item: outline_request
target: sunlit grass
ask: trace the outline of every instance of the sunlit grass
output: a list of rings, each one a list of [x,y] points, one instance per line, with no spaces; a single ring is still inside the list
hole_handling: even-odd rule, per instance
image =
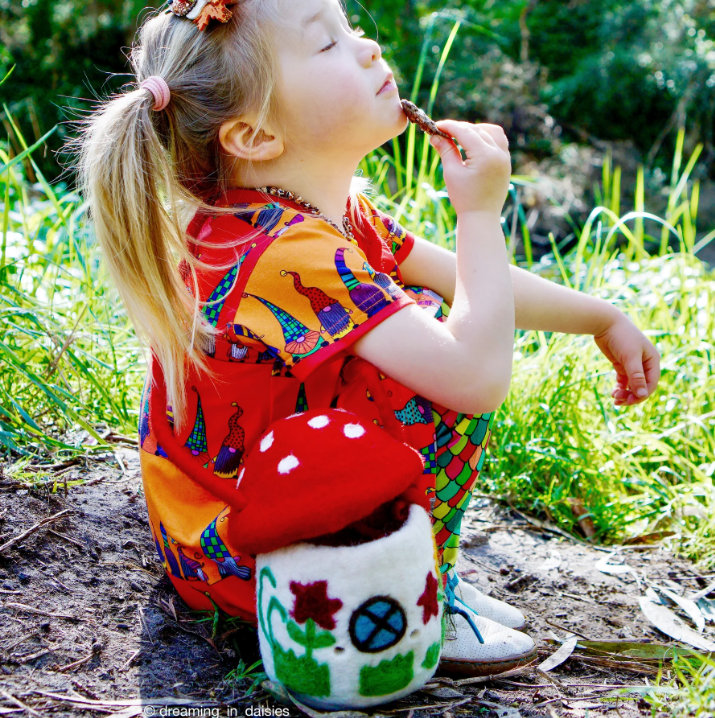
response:
[[[605,159],[600,186],[594,188],[598,204],[582,227],[568,218],[574,230],[570,251],[562,256],[551,235],[552,251],[536,263],[517,186],[534,180],[514,176],[502,218],[511,261],[539,275],[611,301],[631,317],[656,345],[662,355],[662,377],[656,394],[638,407],[615,407],[610,395],[615,385],[615,373],[590,337],[517,331],[514,368],[510,393],[496,418],[491,456],[482,489],[500,496],[578,536],[580,531],[568,499],[580,497],[590,511],[600,541],[609,542],[666,528],[681,534],[681,551],[707,565],[715,564],[712,475],[715,469],[715,381],[713,377],[715,322],[715,275],[694,254],[715,237],[715,230],[696,241],[699,182],[690,177],[703,147],[699,144],[688,158],[683,157],[684,131],[678,133],[665,217],[653,215],[645,205],[643,167],[638,169],[633,210],[622,207],[620,167],[612,168],[609,154]],[[416,141],[414,124],[407,130],[406,153],[379,151],[362,163],[364,175],[372,177],[379,203],[393,212],[409,230],[454,250],[457,219],[448,201],[437,155],[424,136]],[[440,73],[459,23],[455,22],[444,46],[427,107],[430,111]]]
[[[39,183],[30,187],[22,172],[22,165],[0,149],[0,195],[3,199],[0,266],[0,444],[14,456],[12,471],[20,471],[24,465],[50,454],[55,463],[103,446],[107,430],[135,435],[138,395],[143,372],[138,344],[100,262],[97,249],[84,221],[84,208],[76,195],[51,188],[30,156]],[[72,429],[91,440],[73,442],[65,438]],[[23,147],[28,146],[13,121],[13,130]]]

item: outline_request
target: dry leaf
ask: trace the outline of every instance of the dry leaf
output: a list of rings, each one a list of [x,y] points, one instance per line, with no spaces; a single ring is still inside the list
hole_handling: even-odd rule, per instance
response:
[[[664,606],[653,603],[647,597],[643,596],[639,599],[641,609],[651,623],[664,633],[675,639],[709,652],[715,651],[715,643],[707,639],[689,627],[672,611]]]
[[[688,597],[691,601],[697,601],[701,598],[705,597],[710,593],[715,590],[715,582],[703,589],[693,594]]]
[[[705,620],[700,610],[694,601],[680,596],[667,588],[655,585],[655,589],[661,592],[682,609],[691,619],[695,625],[698,632],[703,632],[705,625]]]
[[[614,554],[609,554],[598,560],[595,564],[595,568],[601,572],[606,574],[619,575],[628,573],[632,573],[637,582],[640,586],[640,580],[636,571],[631,567],[626,564],[612,564],[608,563],[609,560]]]
[[[545,673],[555,668],[565,662],[572,654],[579,640],[579,637],[572,637],[565,641],[557,651],[552,654],[537,667],[538,669]]]
[[[697,600],[697,604],[706,622],[715,622],[715,601],[705,598],[701,598]]]
[[[595,527],[591,518],[588,509],[584,506],[583,502],[580,498],[572,497],[568,499],[569,505],[577,520],[585,536],[590,539],[595,535],[596,531]]]

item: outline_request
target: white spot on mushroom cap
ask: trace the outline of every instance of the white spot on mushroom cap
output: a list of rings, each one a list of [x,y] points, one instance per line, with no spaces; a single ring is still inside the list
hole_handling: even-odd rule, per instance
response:
[[[305,412],[298,412],[286,417],[286,419],[288,419],[300,416]]]
[[[260,446],[260,452],[264,452],[272,446],[274,439],[274,434],[272,430],[265,436],[261,439]]]
[[[344,433],[347,438],[358,438],[364,434],[365,434],[365,429],[359,424],[352,423],[345,425],[344,430],[343,428]]]
[[[307,422],[310,427],[317,429],[325,427],[329,422],[329,417],[324,415],[320,415],[312,418]]]
[[[281,460],[278,465],[278,472],[282,474],[286,474],[288,473],[299,465],[298,460],[292,453]]]

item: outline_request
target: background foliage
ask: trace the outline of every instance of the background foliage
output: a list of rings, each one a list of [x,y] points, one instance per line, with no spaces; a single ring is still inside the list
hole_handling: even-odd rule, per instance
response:
[[[516,165],[526,156],[541,157],[555,153],[561,138],[571,141],[630,140],[647,163],[668,171],[675,148],[672,130],[679,118],[686,129],[686,149],[703,140],[702,177],[714,177],[713,120],[715,109],[715,0],[455,0],[448,9],[433,0],[383,0],[361,4],[356,0],[346,0],[352,20],[381,43],[387,60],[396,68],[403,92],[423,59],[426,64],[417,98],[424,101],[453,17],[463,19],[448,66],[444,69],[434,114],[502,124],[510,135]],[[16,115],[26,137],[37,139],[56,123],[68,120],[72,108],[89,107],[88,101],[131,81],[125,55],[141,17],[162,3],[137,0],[1,0],[0,5],[0,77],[14,64],[18,65],[5,87],[10,109]],[[36,160],[50,181],[60,173],[55,160],[46,154]],[[67,128],[62,125],[49,143],[49,149],[59,150]],[[425,36],[432,39],[424,58],[419,57]]]

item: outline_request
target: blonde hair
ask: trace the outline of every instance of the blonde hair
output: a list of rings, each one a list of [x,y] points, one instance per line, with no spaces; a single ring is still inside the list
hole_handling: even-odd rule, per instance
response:
[[[187,414],[187,378],[190,368],[212,375],[205,351],[213,345],[216,331],[201,313],[196,269],[208,266],[193,256],[188,244],[206,244],[188,238],[185,228],[196,210],[213,216],[236,212],[232,207],[214,207],[210,201],[232,187],[234,157],[223,151],[217,136],[222,123],[248,113],[258,116],[253,130],[257,134],[267,121],[279,121],[275,90],[278,76],[272,34],[281,23],[278,0],[243,0],[231,6],[232,18],[226,23],[213,22],[202,32],[188,19],[164,12],[147,17],[131,50],[130,61],[138,83],[129,91],[115,94],[100,102],[89,117],[78,121],[79,133],[66,144],[77,157],[78,187],[88,204],[89,211],[107,266],[140,340],[153,350],[164,371],[168,404],[172,406],[176,430],[182,429]],[[167,108],[155,113],[152,93],[138,85],[152,74],[164,78],[172,94]],[[366,187],[357,177],[350,196]],[[184,281],[190,275],[193,292],[188,292]]]

